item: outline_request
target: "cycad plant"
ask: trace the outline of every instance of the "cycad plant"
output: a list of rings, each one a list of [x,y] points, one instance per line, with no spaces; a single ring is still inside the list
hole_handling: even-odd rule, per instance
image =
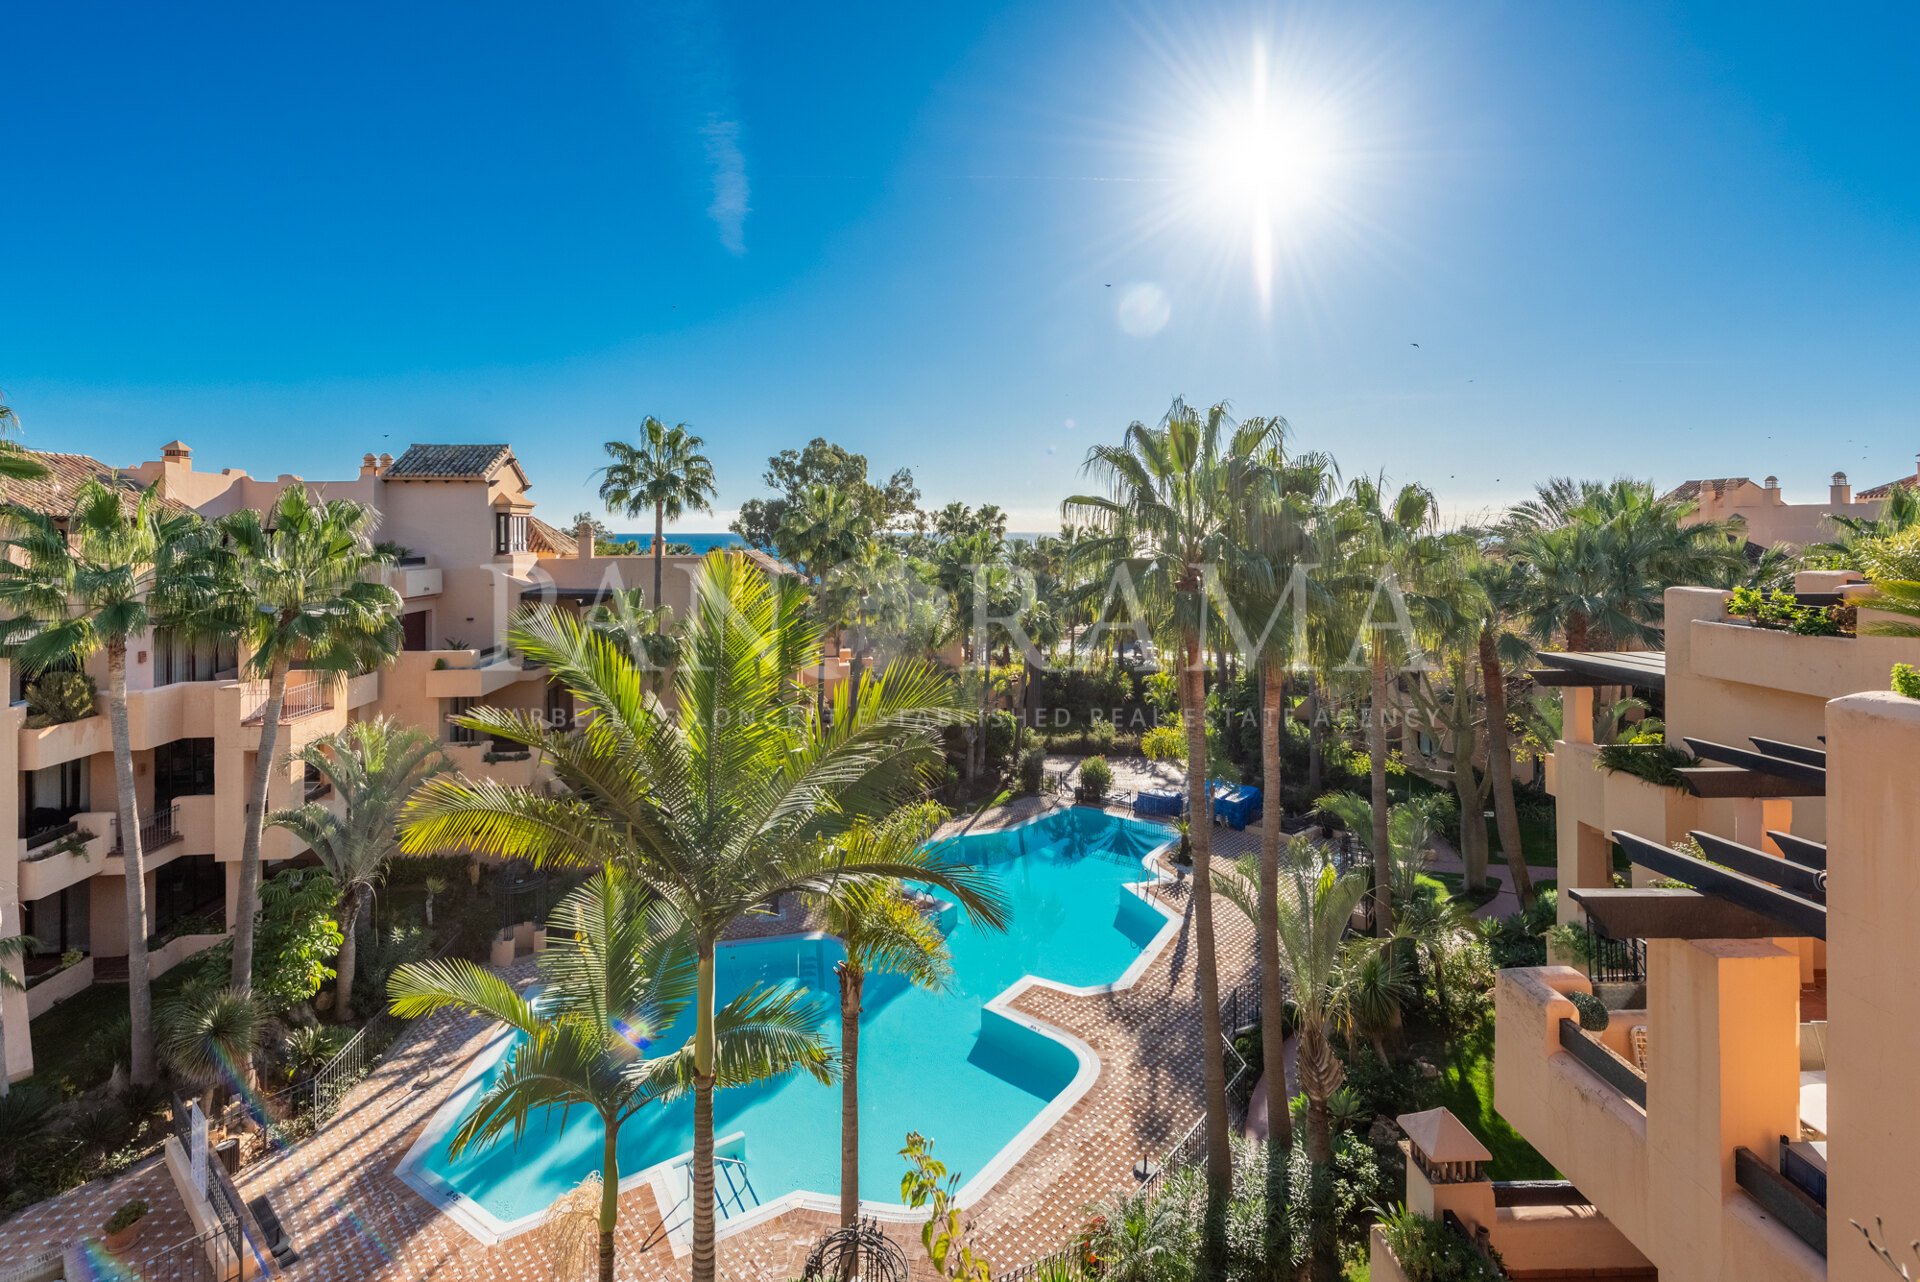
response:
[[[941,888],[977,919],[998,926],[1006,910],[987,873],[925,849],[880,855],[834,843],[857,823],[882,817],[921,793],[939,761],[939,732],[955,716],[949,681],[929,664],[897,662],[863,680],[856,714],[838,691],[830,720],[821,718],[794,675],[817,658],[819,641],[803,596],[740,554],[713,554],[696,581],[671,714],[650,694],[632,657],[582,622],[546,607],[524,614],[510,632],[513,644],[569,688],[583,713],[575,727],[552,729],[534,714],[494,708],[475,710],[462,725],[543,752],[562,788],[556,793],[442,775],[421,787],[402,822],[404,851],[490,851],[542,865],[620,866],[683,922],[692,942],[698,979],[691,1078],[694,1101],[693,1278],[713,1282],[715,1263],[713,1091],[717,1082],[715,949],[733,925],[787,894],[816,895],[861,880],[908,879]]]
[[[222,1086],[243,1087],[252,1083],[254,1053],[258,1050],[266,1021],[258,1001],[249,993],[232,988],[192,984],[164,1004],[159,1013],[161,1052],[175,1075],[207,1093],[202,1111],[212,1114],[215,1095]]]
[[[274,769],[284,767],[278,752],[280,724],[291,673],[296,666],[326,681],[376,669],[401,648],[400,597],[372,572],[391,561],[390,550],[378,548],[370,538],[378,515],[366,505],[344,500],[318,501],[301,484],[286,487],[267,514],[245,507],[220,520],[219,593],[212,605],[192,620],[196,628],[240,636],[249,676],[266,681],[258,748],[249,787],[233,928],[233,987],[251,991],[261,876],[261,844]]]
[[[144,865],[127,704],[128,646],[202,596],[205,584],[196,569],[206,548],[202,525],[191,513],[170,513],[155,489],[136,492],[90,479],[76,490],[71,512],[61,517],[13,505],[0,514],[0,652],[29,676],[58,668],[82,669],[90,656],[104,651],[107,670],[105,702],[113,750],[119,842],[125,866],[125,926],[131,1023],[130,1079],[144,1085],[155,1076]]]
[[[452,767],[429,733],[382,718],[356,723],[305,746],[295,757],[334,789],[339,811],[316,801],[271,813],[268,824],[287,830],[309,847],[331,876],[340,893],[339,917],[343,938],[336,964],[335,1017],[342,1022],[351,1020],[359,919],[383,877],[389,859],[398,852],[397,822],[403,806],[422,782]]]
[[[898,881],[867,879],[837,884],[819,897],[826,931],[841,940],[847,954],[836,968],[840,994],[841,1032],[840,1064],[842,1093],[840,1214],[843,1228],[856,1225],[859,1213],[859,1114],[858,1101],[860,1026],[866,980],[873,975],[892,974],[923,988],[942,989],[951,977],[951,960],[943,934],[921,905],[909,900]],[[863,823],[834,840],[835,850],[857,862],[910,859],[927,842],[945,815],[939,807],[928,803],[903,809],[879,821]]]
[[[466,959],[410,963],[397,969],[388,983],[394,1014],[410,1018],[448,1009],[477,1012],[517,1032],[518,1040],[451,1140],[453,1155],[511,1134],[515,1144],[547,1110],[580,1108],[596,1114],[602,1127],[599,1222],[599,1280],[613,1282],[620,1174],[619,1131],[640,1109],[691,1090],[703,1074],[719,1087],[745,1086],[799,1069],[829,1081],[833,1058],[818,1036],[818,1014],[794,988],[755,988],[714,1010],[704,1058],[692,1038],[677,1045],[655,1045],[703,990],[691,939],[668,905],[651,899],[640,879],[613,864],[562,899],[549,918],[549,945],[538,961],[541,996],[531,1001],[498,975]]]

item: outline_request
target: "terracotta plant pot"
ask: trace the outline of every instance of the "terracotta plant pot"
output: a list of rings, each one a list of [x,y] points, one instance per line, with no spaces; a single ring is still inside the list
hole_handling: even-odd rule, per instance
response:
[[[113,1233],[104,1234],[103,1244],[108,1251],[115,1254],[123,1253],[137,1242],[144,1227],[145,1216],[125,1228]]]

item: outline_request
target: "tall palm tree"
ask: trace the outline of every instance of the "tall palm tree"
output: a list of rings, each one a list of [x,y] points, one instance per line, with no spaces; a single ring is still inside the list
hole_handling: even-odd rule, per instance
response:
[[[1375,865],[1375,933],[1386,934],[1391,922],[1391,872],[1386,819],[1388,802],[1386,725],[1397,685],[1391,670],[1395,664],[1413,664],[1422,657],[1418,631],[1445,610],[1445,601],[1429,591],[1436,579],[1449,580],[1460,540],[1439,532],[1437,502],[1429,489],[1413,483],[1391,493],[1377,479],[1361,478],[1352,483],[1345,503],[1359,532],[1355,558],[1349,565],[1349,591],[1367,600],[1361,616],[1369,662],[1370,708],[1367,728],[1373,822],[1371,844]],[[1381,622],[1384,596],[1387,622]]]
[[[642,515],[651,507],[654,517],[652,552],[654,567],[653,605],[663,605],[664,523],[681,518],[689,509],[709,513],[716,490],[712,461],[702,452],[704,441],[683,423],[670,427],[650,414],[642,422],[638,442],[608,441],[603,448],[611,461],[603,468],[599,495],[609,508],[633,516]]]
[[[168,515],[155,488],[132,493],[90,479],[77,490],[70,514],[61,518],[12,505],[0,513],[5,533],[0,543],[0,652],[30,675],[56,668],[80,668],[94,653],[105,652],[107,667],[106,707],[114,755],[117,818],[123,859],[131,1040],[129,1071],[134,1083],[150,1083],[155,1075],[144,868],[127,705],[127,653],[130,643],[167,619],[177,603],[195,595],[200,577],[188,569],[205,547],[201,522],[190,514]]]
[[[882,858],[831,841],[857,823],[884,815],[922,791],[938,759],[938,731],[954,717],[949,682],[929,664],[897,662],[864,680],[856,714],[839,691],[830,718],[822,718],[792,675],[814,661],[820,641],[802,598],[742,555],[715,553],[697,578],[672,713],[648,694],[632,657],[582,623],[548,607],[524,612],[509,634],[519,651],[552,669],[586,714],[575,728],[556,730],[531,713],[485,707],[460,720],[470,728],[541,751],[566,791],[559,794],[443,775],[424,784],[403,819],[403,850],[487,850],[540,865],[619,865],[684,922],[692,940],[698,979],[692,1077],[695,1125],[692,1202],[694,1279],[713,1282],[715,1262],[713,1091],[717,1080],[715,949],[732,925],[786,894],[819,894],[851,881],[896,878],[931,884],[949,893],[975,918],[996,926],[1005,920],[1005,904],[986,872],[923,849]]]
[[[897,974],[918,987],[942,989],[951,976],[951,957],[939,928],[921,907],[906,899],[898,882],[868,879],[839,884],[820,896],[826,932],[840,939],[847,953],[836,969],[840,992],[841,1031],[840,1066],[842,1091],[840,1212],[842,1227],[853,1227],[859,1219],[859,1136],[858,1081],[860,1022],[866,978],[876,974]],[[834,841],[835,848],[858,862],[909,858],[930,839],[943,814],[935,805],[923,804],[903,809],[877,822],[863,823]]]
[[[1063,503],[1063,519],[1089,524],[1097,533],[1080,545],[1085,559],[1128,576],[1177,643],[1179,704],[1187,737],[1187,783],[1192,824],[1196,973],[1201,1020],[1206,1117],[1208,1204],[1201,1265],[1210,1277],[1224,1275],[1227,1248],[1224,1212],[1231,1195],[1231,1167],[1213,916],[1206,731],[1204,631],[1216,608],[1209,591],[1218,569],[1242,560],[1235,542],[1240,510],[1255,487],[1276,427],[1269,419],[1235,424],[1223,403],[1201,412],[1177,399],[1157,427],[1133,422],[1121,444],[1096,446],[1089,452],[1084,470],[1105,485],[1107,493],[1074,496]]]
[[[405,964],[389,980],[392,1011],[408,1019],[447,1009],[478,1012],[515,1031],[520,1037],[451,1140],[453,1155],[493,1143],[510,1131],[517,1146],[531,1124],[551,1108],[592,1110],[602,1125],[599,1225],[599,1282],[613,1280],[620,1174],[618,1143],[622,1126],[646,1105],[685,1094],[703,1072],[720,1087],[747,1085],[801,1068],[822,1081],[830,1080],[832,1059],[817,1033],[817,1016],[794,988],[755,988],[714,1011],[707,1068],[698,1068],[696,1040],[657,1050],[649,1041],[671,1027],[701,990],[689,938],[671,911],[649,897],[640,877],[610,864],[560,902],[549,917],[549,945],[536,962],[543,991],[537,1006],[496,974],[465,959]]]
[[[232,985],[241,992],[251,992],[261,873],[261,846],[290,675],[296,666],[324,681],[377,669],[401,648],[400,596],[372,572],[391,562],[390,550],[377,547],[371,537],[378,515],[370,506],[346,500],[319,501],[298,483],[283,490],[267,514],[245,507],[221,519],[220,593],[196,622],[198,628],[240,637],[249,676],[266,681],[258,747],[249,784],[233,929]]]
[[[1243,510],[1244,527],[1237,539],[1248,554],[1234,578],[1231,600],[1245,635],[1241,640],[1257,668],[1261,701],[1260,734],[1264,804],[1260,854],[1260,915],[1255,923],[1259,941],[1263,1063],[1274,1067],[1265,1077],[1271,1143],[1266,1150],[1268,1258],[1276,1260],[1285,1241],[1287,1185],[1293,1143],[1289,1088],[1285,1071],[1284,980],[1273,960],[1279,868],[1283,845],[1284,728],[1288,714],[1287,675],[1307,660],[1303,641],[1323,585],[1313,579],[1316,518],[1331,494],[1332,460],[1315,454],[1287,457],[1285,420],[1273,419],[1264,472]]]
[[[382,717],[355,723],[305,746],[294,757],[333,789],[341,804],[341,814],[316,801],[270,813],[267,823],[290,832],[309,847],[339,888],[342,942],[336,964],[335,1018],[343,1022],[351,1020],[359,920],[398,847],[397,821],[406,802],[422,782],[452,767],[432,735]]]
[[[0,938],[0,1099],[5,1098],[11,1089],[7,1067],[7,1054],[4,1003],[5,994],[9,992],[26,992],[26,983],[13,972],[12,963],[39,945],[31,936],[22,934]]]
[[[1311,1275],[1319,1282],[1332,1282],[1340,1276],[1337,1248],[1330,1231],[1331,1207],[1332,1121],[1328,1103],[1345,1075],[1330,1039],[1345,1001],[1341,983],[1347,971],[1343,941],[1348,919],[1367,892],[1365,879],[1355,873],[1340,875],[1311,842],[1296,838],[1290,846],[1277,884],[1275,957],[1287,980],[1296,1011],[1297,1069],[1307,1101],[1307,1152],[1314,1175],[1313,1186],[1305,1191],[1315,1212],[1316,1231],[1310,1253]],[[1222,871],[1221,892],[1251,920],[1259,920],[1264,911],[1259,903],[1259,868],[1253,858],[1243,858],[1237,866]]]
[[[837,571],[860,556],[868,537],[857,501],[844,491],[813,484],[800,490],[789,504],[776,534],[776,545],[781,555],[801,566],[812,585],[812,603],[821,633],[838,630],[845,620],[851,596],[849,580]],[[826,708],[826,651],[823,645],[818,652],[816,684],[816,708]]]

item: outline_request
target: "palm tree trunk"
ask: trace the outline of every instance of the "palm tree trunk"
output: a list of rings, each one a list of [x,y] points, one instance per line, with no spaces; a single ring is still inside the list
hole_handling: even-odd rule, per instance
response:
[[[268,677],[268,695],[262,711],[259,746],[249,787],[233,929],[232,986],[243,994],[251,991],[255,932],[261,877],[262,834],[291,660],[283,656],[275,661]]]
[[[617,1147],[618,1137],[618,1119],[603,1116],[605,1135],[603,1147],[602,1197],[599,1219],[599,1282],[615,1282],[615,1233],[618,1221],[619,1163]]]
[[[1284,994],[1279,965],[1277,902],[1284,808],[1281,802],[1283,771],[1281,730],[1286,710],[1281,665],[1271,657],[1263,660],[1261,742],[1263,769],[1263,816],[1258,917],[1261,996],[1261,1037],[1268,1117],[1266,1186],[1268,1218],[1266,1242],[1269,1261],[1277,1261],[1286,1240],[1287,1183],[1293,1140],[1285,1059]]]
[[[1317,677],[1311,681],[1307,698],[1308,728],[1308,780],[1307,793],[1310,798],[1317,798],[1323,790],[1323,759],[1322,732],[1320,721],[1322,702]]]
[[[841,1171],[840,1216],[843,1229],[857,1225],[859,1213],[859,1147],[858,1068],[859,1026],[863,988],[863,973],[848,960],[839,966],[842,1026],[841,1071],[842,1076],[841,1109]]]
[[[1392,858],[1389,846],[1389,805],[1386,776],[1385,720],[1388,700],[1387,656],[1384,645],[1376,639],[1371,654],[1371,705],[1368,728],[1372,817],[1371,841],[1374,866],[1374,934],[1384,936],[1391,930],[1391,890]]]
[[[1204,661],[1199,635],[1189,630],[1182,638],[1181,692],[1188,753],[1188,783],[1193,871],[1192,901],[1195,926],[1195,967],[1200,1010],[1207,1152],[1208,1207],[1204,1222],[1200,1276],[1214,1278],[1226,1276],[1225,1211],[1231,1192],[1231,1168],[1211,879],[1211,812],[1206,780],[1207,754],[1204,691]]]
[[[692,1173],[692,1282],[714,1282],[716,1275],[715,1208],[715,1164],[713,1104],[716,1050],[715,1017],[715,949],[712,940],[700,939],[697,951],[697,976],[694,1105],[694,1135]]]
[[[335,1017],[337,1022],[350,1022],[352,1017],[352,992],[357,960],[357,928],[362,906],[357,892],[351,891],[343,898],[343,936],[336,962]]]
[[[129,1078],[136,1085],[155,1081],[151,992],[147,944],[148,928],[144,876],[145,872],[133,770],[127,704],[125,640],[108,642],[108,717],[112,739],[116,782],[116,804],[124,869],[130,1025]]]
[[[1310,1168],[1310,1188],[1305,1191],[1312,1207],[1311,1219],[1316,1229],[1314,1245],[1307,1262],[1307,1276],[1317,1282],[1338,1282],[1340,1270],[1332,1216],[1333,1147],[1331,1118],[1328,1100],[1330,1093],[1323,1078],[1318,1089],[1308,1081],[1307,1132],[1306,1145]],[[1337,1062],[1322,1033],[1317,1057],[1313,1048],[1302,1045],[1303,1055],[1312,1056],[1318,1062]],[[1303,1042],[1312,1035],[1303,1032]],[[1303,1080],[1313,1076],[1303,1072]]]
[[[1479,658],[1482,671],[1488,767],[1499,839],[1509,867],[1515,892],[1524,906],[1532,904],[1534,893],[1519,827],[1512,769],[1512,752],[1507,721],[1508,715],[1505,682],[1496,640],[1490,628],[1483,628],[1479,638]]]
[[[657,609],[662,605],[663,581],[663,555],[664,501],[657,501],[655,505],[655,520],[653,546],[654,591],[652,605]]]

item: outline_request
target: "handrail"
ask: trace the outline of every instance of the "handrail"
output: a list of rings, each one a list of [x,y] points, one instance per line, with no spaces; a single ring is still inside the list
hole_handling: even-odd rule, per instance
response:
[[[1824,1259],[1827,1255],[1827,1213],[1814,1198],[1789,1180],[1778,1170],[1743,1145],[1734,1149],[1736,1183],[1767,1211]]]
[[[1647,1104],[1647,1080],[1625,1060],[1597,1041],[1588,1037],[1575,1021],[1563,1017],[1560,1022],[1559,1035],[1561,1047],[1597,1076],[1644,1111]]]

